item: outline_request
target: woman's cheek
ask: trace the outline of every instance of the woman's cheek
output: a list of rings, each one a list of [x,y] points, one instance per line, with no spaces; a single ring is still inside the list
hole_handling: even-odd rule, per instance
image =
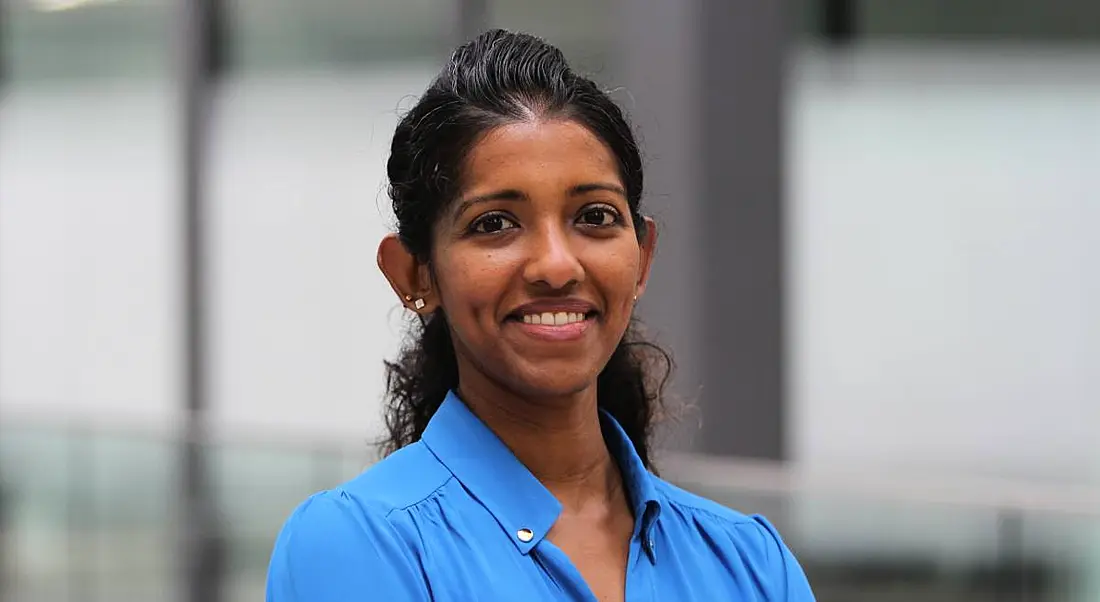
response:
[[[441,273],[441,282],[445,289],[445,297],[453,304],[460,304],[466,306],[467,310],[487,305],[491,305],[505,294],[508,286],[506,264],[499,254],[481,255],[477,259],[467,260],[452,255],[442,268]],[[463,311],[462,307],[451,307],[452,311]]]
[[[629,253],[622,251],[615,251],[596,256],[596,263],[592,264],[593,271],[598,273],[600,279],[614,286],[616,294],[626,294],[632,298],[633,290],[638,278],[638,259],[636,253]]]

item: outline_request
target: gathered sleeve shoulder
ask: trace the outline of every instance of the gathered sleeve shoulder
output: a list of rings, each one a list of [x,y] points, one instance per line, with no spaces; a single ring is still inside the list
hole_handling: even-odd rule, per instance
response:
[[[671,522],[670,529],[681,524],[690,539],[700,542],[694,545],[685,545],[680,549],[681,555],[695,555],[694,562],[701,565],[705,558],[715,559],[720,566],[719,570],[737,584],[734,589],[741,599],[750,599],[771,602],[814,602],[815,598],[803,569],[774,526],[765,518],[759,515],[746,515],[660,480],[661,489],[668,504],[669,513],[660,515],[662,523],[667,517]]]
[[[748,558],[753,569],[768,593],[768,600],[776,602],[814,602],[815,599],[804,571],[774,526],[762,516],[752,516],[738,522],[735,528],[742,551]]]
[[[291,514],[277,538],[269,565],[266,594],[266,602],[344,602],[348,600],[399,602],[428,602],[431,596],[419,562],[412,548],[388,519],[385,509],[366,508],[341,490],[333,490],[314,495],[303,503]]]

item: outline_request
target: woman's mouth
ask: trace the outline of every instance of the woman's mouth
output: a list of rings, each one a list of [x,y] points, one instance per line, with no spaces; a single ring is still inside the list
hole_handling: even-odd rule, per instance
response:
[[[523,314],[521,319],[524,324],[556,326],[560,326],[584,321],[587,317],[587,314],[578,312],[547,312]]]
[[[593,311],[588,312],[562,311],[546,311],[538,312],[524,313],[510,317],[508,321],[515,325],[522,332],[526,335],[534,338],[549,341],[566,341],[579,339],[596,322],[597,312]]]

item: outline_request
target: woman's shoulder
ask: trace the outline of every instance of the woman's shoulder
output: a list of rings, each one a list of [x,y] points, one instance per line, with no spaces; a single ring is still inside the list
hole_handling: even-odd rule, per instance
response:
[[[339,488],[314,494],[294,510],[277,537],[268,569],[266,602],[334,602],[353,599],[368,591],[379,593],[381,599],[428,600],[425,584],[421,578],[416,557],[406,535],[388,521],[382,507],[375,504],[365,505],[351,496],[346,489]]]
[[[429,498],[450,480],[450,475],[427,449],[415,444],[389,456],[340,486],[313,494],[292,511],[279,534],[273,550],[268,577],[268,601],[283,602],[343,600],[362,595],[363,590],[384,593],[381,599],[421,600],[424,587],[415,550],[416,534],[411,532],[401,512]]]
[[[363,520],[383,520],[389,518],[394,512],[410,508],[430,497],[451,479],[452,475],[424,445],[417,443],[400,450],[375,463],[358,475],[334,488],[313,494],[296,509],[288,521],[323,521],[331,514],[352,514]]]
[[[345,539],[350,546],[374,539],[388,537],[404,538],[400,511],[408,509],[431,497],[450,480],[451,475],[423,445],[413,444],[394,453],[374,464],[355,477],[333,488],[315,493],[303,501],[292,511],[281,529],[280,540],[295,541],[298,548],[315,539],[321,543]]]
[[[725,567],[732,571],[735,563],[754,575],[756,583],[768,590],[766,599],[809,601],[814,599],[801,567],[777,530],[769,520],[758,514],[748,515],[683,489],[655,477],[655,485],[663,498],[664,505],[659,521],[671,530],[676,530],[682,538],[679,543],[689,544],[689,540],[701,538],[707,542],[706,546],[685,545],[679,548],[682,554],[686,550],[705,550],[720,560]]]
[[[375,463],[357,476],[336,488],[361,503],[387,513],[417,505],[435,493],[452,479],[453,475],[423,443],[417,442],[400,449]]]
[[[789,554],[787,547],[775,526],[766,518],[759,514],[746,514],[712,500],[688,491],[661,479],[654,478],[655,484],[662,495],[667,507],[662,513],[662,521],[666,518],[665,512],[669,511],[672,516],[693,529],[703,531],[709,537],[717,536],[731,545],[744,551],[754,551],[764,558],[773,550],[782,554]]]
[[[745,514],[712,500],[686,490],[660,478],[653,477],[654,484],[668,506],[676,512],[694,516],[701,516],[718,526],[729,528],[738,528],[756,524],[759,517]]]

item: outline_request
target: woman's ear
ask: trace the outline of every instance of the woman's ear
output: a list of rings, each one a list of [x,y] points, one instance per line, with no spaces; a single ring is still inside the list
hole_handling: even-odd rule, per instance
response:
[[[657,246],[658,233],[656,221],[649,217],[644,217],[645,231],[640,240],[640,264],[639,277],[636,286],[636,296],[640,297],[644,293],[650,273]]]
[[[408,308],[418,313],[425,314],[431,313],[438,306],[431,284],[430,270],[427,265],[419,261],[405,246],[395,234],[389,234],[383,238],[378,248],[377,261],[380,269],[403,304]]]

